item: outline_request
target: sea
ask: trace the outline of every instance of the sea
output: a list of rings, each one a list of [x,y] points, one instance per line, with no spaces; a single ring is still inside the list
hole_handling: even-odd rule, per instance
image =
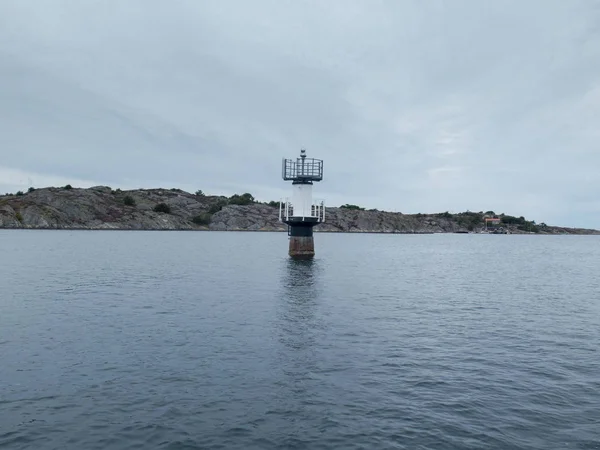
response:
[[[600,449],[600,236],[552,236],[457,234],[403,235],[315,233],[316,257],[310,261],[294,261],[287,256],[287,233],[235,232],[0,230],[0,450],[225,449]]]

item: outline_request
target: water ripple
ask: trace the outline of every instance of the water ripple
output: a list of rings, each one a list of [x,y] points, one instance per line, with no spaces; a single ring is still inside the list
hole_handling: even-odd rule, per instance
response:
[[[547,449],[551,448],[600,449],[600,302],[597,292],[600,267],[600,240],[591,237],[555,238],[460,236],[317,235],[318,256],[314,261],[294,262],[285,257],[285,234],[205,233],[119,233],[59,232],[2,232],[0,238],[4,257],[0,262],[0,449],[320,449]],[[501,255],[489,266],[489,255]]]

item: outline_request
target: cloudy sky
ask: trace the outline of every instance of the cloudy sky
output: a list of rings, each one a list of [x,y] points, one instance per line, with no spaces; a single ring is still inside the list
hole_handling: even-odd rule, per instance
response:
[[[559,225],[600,227],[600,2],[593,0],[425,0],[176,0],[0,0],[0,192],[13,192],[26,187],[70,184],[83,187],[102,184],[122,188],[176,187],[218,194],[250,192],[261,200],[278,199],[292,190],[280,177],[281,157],[295,157],[304,146],[310,156],[325,159],[325,180],[315,188],[315,195],[333,206],[346,203],[409,213],[494,210]]]

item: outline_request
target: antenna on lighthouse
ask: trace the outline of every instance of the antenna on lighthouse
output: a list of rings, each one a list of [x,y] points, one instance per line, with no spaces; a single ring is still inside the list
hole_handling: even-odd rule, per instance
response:
[[[293,194],[291,199],[287,198],[280,203],[279,220],[288,225],[288,236],[290,236],[289,249],[289,255],[295,258],[312,258],[315,254],[314,250],[313,227],[325,221],[325,207],[323,201],[314,202],[312,198],[312,191],[313,183],[323,180],[323,160],[307,158],[306,151],[303,147],[300,152],[300,158],[293,159],[283,159],[282,168],[282,178],[286,181],[292,181]]]

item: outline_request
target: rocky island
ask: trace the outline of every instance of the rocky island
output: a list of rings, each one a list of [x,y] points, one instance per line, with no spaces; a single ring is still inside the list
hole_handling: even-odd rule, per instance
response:
[[[229,197],[206,195],[200,191],[193,194],[177,189],[141,189],[125,191],[104,186],[85,188],[74,188],[69,185],[62,187],[53,187],[37,189],[0,196],[0,228],[9,229],[170,230],[261,231],[287,231],[287,226],[278,221],[278,202],[258,202],[248,193]],[[499,218],[496,229],[515,234],[600,234],[599,230],[555,227],[517,217],[491,212],[477,212],[422,214],[407,214],[365,209],[354,205],[326,208],[326,222],[316,227],[315,232],[412,233],[459,233],[480,232],[485,229],[485,218],[494,217]]]

